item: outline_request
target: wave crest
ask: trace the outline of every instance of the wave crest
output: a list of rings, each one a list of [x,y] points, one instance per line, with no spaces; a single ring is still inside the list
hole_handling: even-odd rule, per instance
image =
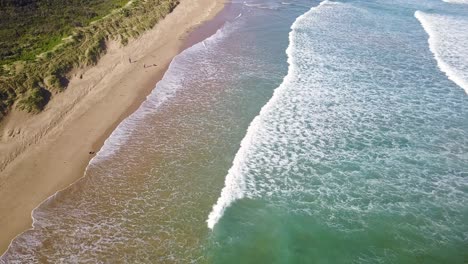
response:
[[[468,43],[468,31],[464,30],[468,28],[468,20],[461,18],[446,15],[430,14],[420,11],[416,11],[414,15],[419,21],[426,32],[429,36],[428,41],[430,49],[434,56],[441,71],[445,73],[449,79],[462,88],[463,88],[468,95],[468,49],[466,49],[466,43]]]
[[[261,110],[258,116],[256,116],[248,128],[246,135],[241,142],[240,148],[235,157],[232,166],[229,170],[225,180],[225,185],[221,192],[221,194],[209,215],[207,221],[208,228],[212,229],[222,217],[226,209],[235,201],[243,198],[247,196],[246,191],[247,183],[245,178],[246,172],[248,169],[247,162],[249,159],[249,149],[258,134],[257,132],[261,129],[265,114],[270,110],[275,103],[279,99],[293,77],[296,71],[295,68],[296,68],[292,54],[295,47],[295,30],[298,23],[308,14],[321,7],[326,4],[331,4],[332,2],[325,0],[315,7],[313,7],[307,12],[297,18],[291,27],[291,31],[289,34],[289,45],[286,51],[289,66],[288,73],[279,87],[275,89],[273,96]]]

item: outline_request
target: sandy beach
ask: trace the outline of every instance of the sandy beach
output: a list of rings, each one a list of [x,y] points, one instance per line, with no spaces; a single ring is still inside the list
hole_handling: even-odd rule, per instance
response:
[[[182,0],[175,10],[153,28],[125,47],[113,42],[108,43],[108,50],[96,66],[75,72],[66,91],[56,95],[43,112],[37,115],[33,115],[13,110],[0,125],[0,254],[6,250],[11,240],[17,235],[32,226],[31,211],[43,201],[58,191],[65,188],[83,176],[86,166],[116,126],[140,105],[162,77],[173,57],[179,53],[186,45],[187,37],[191,31],[204,21],[211,19],[223,8],[225,0]]]

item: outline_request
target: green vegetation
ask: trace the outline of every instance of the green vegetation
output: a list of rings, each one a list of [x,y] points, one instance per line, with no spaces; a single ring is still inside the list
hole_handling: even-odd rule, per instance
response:
[[[128,0],[94,0],[90,1],[76,0],[70,0],[66,1],[62,0],[6,0],[6,2],[2,2],[0,12],[0,55],[1,59],[0,64],[3,64],[20,60],[34,60],[36,55],[49,50],[61,42],[63,37],[69,35],[74,27],[78,27],[89,24],[91,21],[104,16],[114,9],[123,7]]]
[[[0,0],[0,120],[16,102],[18,108],[30,112],[40,112],[53,94],[61,91],[67,87],[70,70],[96,64],[100,57],[106,51],[106,41],[111,40],[118,40],[125,46],[130,39],[153,27],[157,22],[173,10],[178,3],[178,0],[137,0],[129,2],[125,0]]]

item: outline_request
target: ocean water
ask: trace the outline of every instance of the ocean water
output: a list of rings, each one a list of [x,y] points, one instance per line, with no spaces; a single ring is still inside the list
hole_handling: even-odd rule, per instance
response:
[[[84,178],[50,198],[33,211],[34,228],[18,236],[0,259],[0,263],[465,263],[468,259],[468,40],[468,5],[463,1],[419,0],[334,1],[284,0],[234,0],[222,17],[227,21],[215,34],[178,55],[152,93],[137,111],[119,125],[89,165]]]

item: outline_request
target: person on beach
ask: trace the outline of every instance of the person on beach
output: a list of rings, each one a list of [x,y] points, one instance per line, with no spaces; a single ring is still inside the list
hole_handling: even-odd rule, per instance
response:
[[[129,63],[132,63],[131,58],[129,58]]]

